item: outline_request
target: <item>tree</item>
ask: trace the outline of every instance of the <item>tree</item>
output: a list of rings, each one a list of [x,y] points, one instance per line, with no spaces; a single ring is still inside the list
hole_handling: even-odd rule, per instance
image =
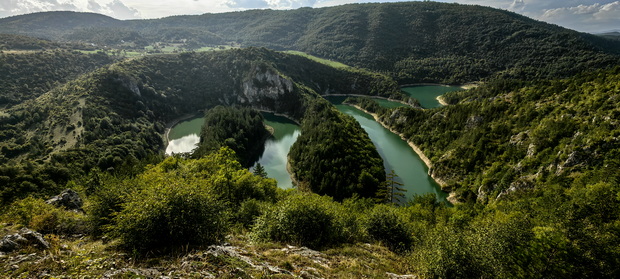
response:
[[[396,180],[399,176],[394,172],[396,171],[392,170],[386,177],[386,181],[382,182],[376,196],[376,201],[379,203],[397,203],[401,204],[405,196],[404,192],[407,190],[401,186],[405,185],[404,184]]]
[[[258,176],[263,178],[267,178],[267,173],[264,168],[260,163],[257,163],[254,168],[253,171],[254,174]]]

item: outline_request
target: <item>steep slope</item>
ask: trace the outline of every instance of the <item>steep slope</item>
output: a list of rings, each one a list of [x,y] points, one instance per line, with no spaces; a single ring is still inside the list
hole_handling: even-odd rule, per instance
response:
[[[9,163],[41,159],[60,164],[74,170],[88,171],[96,166],[103,170],[134,165],[136,161],[160,154],[164,147],[162,136],[166,123],[176,118],[218,105],[238,105],[285,114],[301,122],[305,118],[306,109],[316,102],[323,102],[316,92],[336,92],[369,95],[399,95],[398,87],[394,81],[385,76],[352,69],[336,69],[300,56],[274,52],[264,49],[250,48],[208,53],[186,53],[175,55],[152,56],[120,62],[97,70],[53,89],[35,99],[28,100],[3,111],[0,120],[1,155],[0,162]],[[364,144],[347,150],[353,152],[370,147]],[[368,135],[359,135],[369,143]]]
[[[429,173],[445,182],[445,188],[450,189],[463,201],[477,199],[482,202],[491,202],[513,195],[550,188],[557,184],[567,187],[573,183],[590,184],[601,182],[617,183],[618,175],[613,174],[620,164],[618,154],[620,150],[620,126],[618,121],[620,114],[620,67],[611,70],[582,74],[568,79],[548,81],[526,82],[499,80],[470,91],[451,94],[445,98],[454,105],[432,110],[417,110],[402,108],[383,113],[381,117],[382,121],[403,134],[421,148],[434,164]]]

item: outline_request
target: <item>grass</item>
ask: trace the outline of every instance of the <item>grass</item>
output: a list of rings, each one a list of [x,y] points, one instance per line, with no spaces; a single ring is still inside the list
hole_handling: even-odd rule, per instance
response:
[[[301,56],[320,63],[336,68],[341,69],[351,69],[352,67],[342,63],[330,60],[317,57],[300,51],[296,51],[288,50],[289,51],[284,51],[284,53],[296,55]]]

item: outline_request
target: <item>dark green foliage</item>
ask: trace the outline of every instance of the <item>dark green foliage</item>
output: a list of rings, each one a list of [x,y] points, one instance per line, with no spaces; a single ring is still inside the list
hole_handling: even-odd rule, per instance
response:
[[[142,252],[175,250],[185,246],[198,246],[212,244],[222,240],[228,231],[230,225],[229,220],[233,213],[238,217],[243,217],[242,224],[250,225],[254,216],[259,215],[260,209],[247,200],[274,202],[276,193],[275,181],[258,177],[243,169],[235,159],[235,154],[229,149],[224,148],[200,159],[192,160],[170,157],[137,177],[121,181],[109,180],[100,192],[95,193],[95,205],[88,210],[93,216],[94,225],[118,238],[125,249]]]
[[[376,194],[376,198],[375,198],[378,203],[393,203],[400,204],[404,203],[405,193],[406,189],[402,187],[404,184],[398,181],[398,176],[393,170],[387,174],[386,181],[382,182]]]
[[[369,212],[366,220],[365,227],[369,236],[373,239],[381,242],[392,250],[400,252],[408,251],[413,243],[412,231],[409,226],[396,208],[389,205],[377,205]]]
[[[317,100],[312,106],[303,121],[301,134],[289,152],[290,163],[299,188],[323,195],[328,195],[339,201],[357,194],[361,197],[374,197],[381,181],[385,181],[385,174],[382,160],[366,133],[354,119],[336,111],[330,104],[323,100]]]
[[[515,13],[481,6],[412,1],[396,3],[355,4],[316,9],[306,8],[286,11],[262,10],[228,13],[180,16],[149,20],[119,21],[101,15],[63,12],[33,14],[0,19],[0,28],[5,32],[26,34],[40,37],[55,38],[61,37],[114,43],[120,47],[136,47],[140,50],[143,44],[183,42],[183,48],[192,49],[197,45],[231,44],[268,47],[276,50],[293,49],[360,67],[388,73],[401,83],[426,82],[460,83],[479,80],[500,75],[521,79],[563,77],[592,69],[617,64],[618,59],[608,54],[618,54],[618,41],[581,33],[527,18]]]
[[[253,229],[256,238],[261,239],[270,239],[276,241],[306,246],[313,248],[319,248],[339,242],[341,228],[338,223],[331,199],[327,197],[323,197],[313,194],[296,194],[288,197],[275,205],[274,209],[267,212],[258,219]]]
[[[215,198],[214,194],[208,188],[203,185],[180,183],[168,180],[166,184],[159,187],[148,187],[138,192],[123,205],[123,209],[115,218],[114,233],[120,240],[123,246],[130,251],[134,249],[141,252],[169,248],[178,248],[188,245],[195,246],[215,243],[223,239],[228,227],[226,222],[225,207],[223,202]]]
[[[205,121],[201,130],[200,141],[198,148],[194,153],[194,156],[202,156],[212,151],[217,150],[224,146],[231,148],[237,154],[239,162],[245,167],[251,167],[255,162],[263,153],[265,141],[271,135],[265,127],[263,123],[263,116],[258,111],[248,108],[227,107],[218,106],[210,109],[205,114]]]
[[[264,168],[260,163],[258,163],[254,166],[253,171],[253,173],[258,176],[263,178],[267,178],[267,173]]]
[[[70,51],[62,49],[57,49],[52,51],[17,54],[4,53],[0,54],[0,74],[3,78],[0,81],[0,105],[14,105],[35,98],[52,89],[56,86],[76,78],[84,73],[93,71],[98,68],[114,61],[105,54],[85,54],[75,51]]]

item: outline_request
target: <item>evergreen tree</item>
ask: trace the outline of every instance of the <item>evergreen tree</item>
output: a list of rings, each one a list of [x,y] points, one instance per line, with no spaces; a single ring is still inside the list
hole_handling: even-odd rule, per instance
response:
[[[376,196],[375,200],[379,203],[402,203],[405,197],[405,193],[406,189],[401,186],[405,185],[395,179],[399,177],[398,176],[393,169],[386,177],[386,181],[382,182]]]
[[[257,163],[254,168],[253,171],[254,174],[258,176],[263,178],[267,178],[267,173],[264,168],[260,163]]]

